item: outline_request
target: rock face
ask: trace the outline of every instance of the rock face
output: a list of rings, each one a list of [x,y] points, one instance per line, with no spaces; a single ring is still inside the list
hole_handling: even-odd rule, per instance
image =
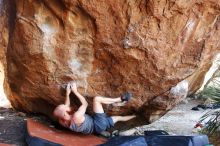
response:
[[[8,44],[9,32],[8,18],[9,10],[11,9],[8,9],[9,3],[5,3],[3,6],[3,2],[4,1],[0,0],[0,107],[5,106],[3,107],[7,107],[9,102],[6,97],[4,91],[4,86],[6,66],[6,53]],[[6,85],[5,86],[6,88]]]
[[[111,0],[107,1],[93,0],[56,0],[52,1],[48,0],[19,0],[7,2],[1,0],[1,6],[5,3],[13,3],[8,6],[10,10],[10,36],[6,54],[7,56],[7,67],[6,78],[9,85],[7,92],[9,98],[13,106],[17,109],[33,112],[38,112],[50,115],[50,113],[54,106],[64,101],[63,88],[71,80],[77,81],[81,93],[86,96],[90,103],[95,95],[111,96],[112,97],[121,95],[124,91],[131,91],[134,96],[131,102],[124,107],[106,107],[106,111],[110,114],[125,114],[136,113],[141,114],[147,119],[146,122],[152,122],[164,114],[189,94],[195,92],[201,84],[205,74],[211,65],[211,61],[215,54],[219,51],[220,23],[219,17],[220,11],[220,1],[210,0],[179,0],[173,1],[161,0],[157,1],[153,0]],[[72,97],[73,103],[73,107],[77,105],[75,97]]]

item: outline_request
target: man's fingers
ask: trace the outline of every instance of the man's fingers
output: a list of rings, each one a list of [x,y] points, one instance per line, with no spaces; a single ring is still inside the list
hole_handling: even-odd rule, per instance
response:
[[[77,87],[75,82],[71,82],[70,85],[71,90],[72,89],[76,89]]]
[[[70,86],[69,82],[67,85],[67,88],[71,87]]]
[[[71,83],[70,88],[73,89],[73,85]]]
[[[68,91],[70,91],[71,87],[70,83],[69,85],[68,83],[66,89]]]

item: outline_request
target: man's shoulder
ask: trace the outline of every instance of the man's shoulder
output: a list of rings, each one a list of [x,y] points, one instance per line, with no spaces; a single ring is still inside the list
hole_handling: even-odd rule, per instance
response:
[[[73,112],[72,119],[74,122],[75,123],[83,123],[85,119],[86,114],[85,116],[85,114],[83,115],[76,112],[74,114]]]

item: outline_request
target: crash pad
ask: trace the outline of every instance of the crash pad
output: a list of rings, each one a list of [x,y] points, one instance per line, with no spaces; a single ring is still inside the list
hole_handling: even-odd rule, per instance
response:
[[[134,145],[134,146],[138,145],[145,146],[204,146],[209,144],[208,137],[205,135],[186,136],[182,136],[174,135],[176,136],[166,135],[155,135],[151,136],[123,136],[115,137],[109,140],[107,141],[109,142],[99,145],[102,146],[123,146],[130,145],[128,146]]]
[[[118,136],[120,137],[115,137],[110,139],[107,143],[99,145],[100,146],[148,146],[146,142],[144,137],[140,136]]]
[[[58,146],[62,145],[67,146],[82,146],[80,145],[87,146],[92,146],[101,144],[105,142],[106,142],[106,140],[102,138],[98,137],[94,135],[87,135],[79,133],[77,133],[67,130],[59,130],[55,128],[39,122],[32,119],[28,119],[27,122],[26,137],[26,141],[28,145],[33,146]]]
[[[0,146],[14,146],[14,145],[2,143],[0,143]]]

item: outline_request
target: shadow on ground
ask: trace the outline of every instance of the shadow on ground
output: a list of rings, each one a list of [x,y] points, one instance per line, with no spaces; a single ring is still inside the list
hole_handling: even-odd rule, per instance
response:
[[[12,109],[2,108],[0,108],[0,142],[3,143],[14,144],[18,146],[26,146],[24,134],[25,132],[25,122],[26,118],[25,114],[17,112]]]

